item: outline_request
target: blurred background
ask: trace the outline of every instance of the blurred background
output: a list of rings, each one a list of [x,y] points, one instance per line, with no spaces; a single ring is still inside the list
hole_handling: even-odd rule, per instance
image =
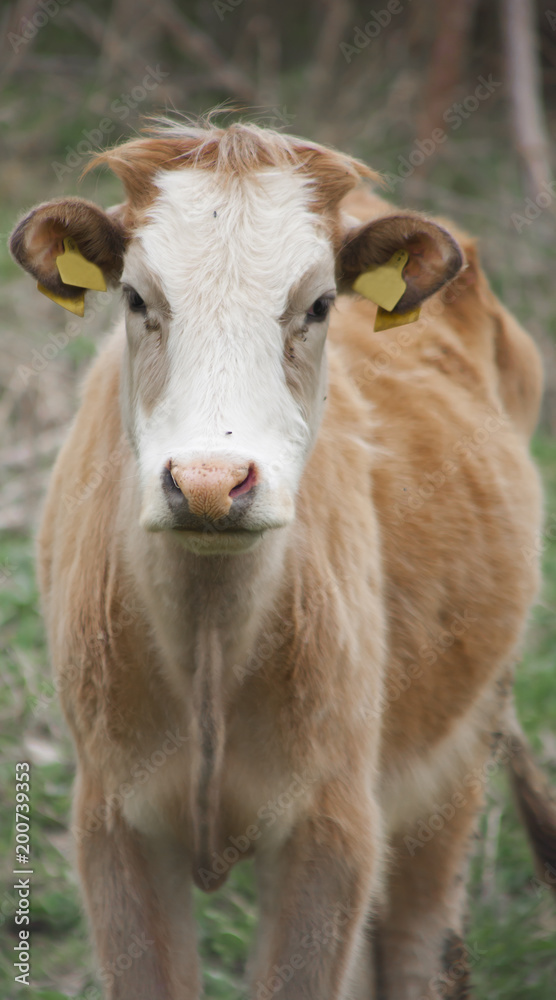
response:
[[[82,374],[120,308],[115,293],[88,295],[85,319],[76,321],[40,294],[10,259],[5,243],[19,216],[37,202],[65,194],[82,194],[107,206],[122,199],[118,183],[102,171],[79,181],[91,152],[139,133],[142,116],[155,112],[197,114],[223,104],[223,121],[241,117],[337,146],[360,157],[385,175],[385,195],[397,204],[451,217],[478,237],[483,263],[495,290],[533,335],[545,360],[546,396],[534,448],[547,488],[546,528],[537,545],[545,564],[545,585],[516,677],[520,716],[542,764],[556,782],[556,621],[554,615],[556,592],[556,187],[551,143],[556,130],[556,4],[538,0],[235,0],[5,0],[0,6],[2,37],[0,76],[1,205],[0,210],[0,461],[2,484],[0,503],[0,847],[0,997],[14,998],[13,965],[14,762],[32,762],[33,955],[31,998],[100,1000],[72,865],[68,821],[74,758],[52,685],[34,578],[34,536],[48,472],[76,407]],[[556,977],[556,908],[550,885],[556,883],[556,870],[536,875],[501,769],[494,768],[487,808],[472,852],[468,955],[479,1000],[550,1000]],[[235,1000],[257,912],[249,864],[236,868],[226,887],[213,897],[196,896],[207,997]]]

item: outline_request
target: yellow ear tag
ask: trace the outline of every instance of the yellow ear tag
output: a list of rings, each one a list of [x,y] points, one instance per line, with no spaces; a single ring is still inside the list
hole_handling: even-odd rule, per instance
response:
[[[354,291],[369,299],[387,311],[391,311],[397,304],[406,290],[406,284],[401,274],[409,256],[405,250],[399,248],[385,264],[374,267],[358,276],[352,287]]]
[[[408,311],[403,313],[397,313],[389,312],[378,306],[374,327],[374,331],[377,332],[412,323],[418,320],[420,315],[420,307]]]
[[[106,291],[106,285],[103,273],[97,265],[85,259],[74,241],[71,237],[67,237],[63,240],[65,251],[55,259],[60,276],[65,284],[77,286],[88,289],[100,291]]]
[[[61,306],[65,309],[81,317],[84,317],[84,293],[82,290],[74,299],[65,298],[60,296],[46,288],[38,281],[37,287],[40,292],[57,304]]]

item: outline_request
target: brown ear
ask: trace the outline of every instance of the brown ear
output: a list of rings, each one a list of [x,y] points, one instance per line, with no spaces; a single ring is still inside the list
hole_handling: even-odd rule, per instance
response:
[[[464,263],[463,253],[459,245],[447,230],[419,215],[410,213],[383,217],[349,231],[342,245],[338,258],[338,286],[340,292],[349,292],[360,275],[376,266],[386,264],[397,250],[404,249],[410,255],[401,273],[407,288],[392,312],[401,313],[417,307],[420,303],[457,275]]]
[[[57,269],[56,258],[64,252],[63,239],[71,236],[84,258],[98,266],[103,273],[107,284],[115,284],[121,276],[126,239],[125,229],[116,215],[109,215],[93,203],[79,198],[70,197],[51,201],[35,208],[18,223],[10,238],[10,250],[16,262],[32,275],[48,290],[64,298],[73,299],[81,289],[63,282]]]

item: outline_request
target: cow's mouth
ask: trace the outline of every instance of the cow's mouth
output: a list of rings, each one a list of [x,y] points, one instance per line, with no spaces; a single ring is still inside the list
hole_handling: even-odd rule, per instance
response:
[[[206,526],[194,527],[178,525],[172,529],[182,533],[189,533],[198,536],[204,536],[208,539],[224,536],[229,537],[233,535],[242,536],[250,536],[256,534],[261,534],[266,528],[243,528],[231,526],[227,527],[217,528],[215,523],[210,526]]]
[[[211,537],[217,537],[221,535],[261,533],[264,527],[256,524],[252,525],[246,522],[249,504],[241,500],[236,501],[228,514],[216,520],[195,515],[184,509],[174,515],[172,526],[173,530]]]
[[[199,555],[221,555],[239,553],[252,549],[262,538],[267,529],[251,529],[230,527],[216,530],[213,525],[212,530],[192,529],[180,526],[174,529],[176,536],[184,547]]]

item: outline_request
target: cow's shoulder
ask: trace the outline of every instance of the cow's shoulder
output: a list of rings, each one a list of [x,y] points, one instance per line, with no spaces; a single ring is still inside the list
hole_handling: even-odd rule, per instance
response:
[[[363,391],[372,397],[374,384],[382,374],[407,378],[413,373],[436,370],[455,386],[462,385],[471,395],[488,396],[490,403],[503,407],[519,432],[529,436],[537,422],[542,390],[542,367],[539,353],[533,340],[516,319],[502,304],[492,290],[482,265],[476,240],[450,220],[436,218],[460,243],[465,255],[465,266],[453,281],[424,304],[419,322],[378,333],[373,332],[376,308],[373,304],[356,297],[340,299],[330,337],[339,341],[349,353],[354,377]],[[364,221],[388,214],[395,208],[370,189],[362,187],[350,194],[343,202],[344,211]],[[438,378],[437,387],[444,381]]]

